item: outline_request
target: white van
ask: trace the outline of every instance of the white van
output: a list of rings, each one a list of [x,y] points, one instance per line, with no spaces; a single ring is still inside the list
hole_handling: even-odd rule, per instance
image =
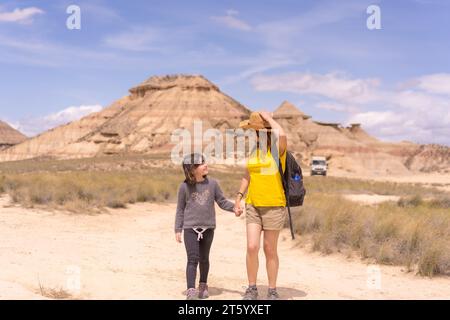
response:
[[[311,176],[316,175],[321,175],[326,176],[327,174],[327,164],[326,157],[320,156],[313,156],[311,162],[310,167],[311,165]]]

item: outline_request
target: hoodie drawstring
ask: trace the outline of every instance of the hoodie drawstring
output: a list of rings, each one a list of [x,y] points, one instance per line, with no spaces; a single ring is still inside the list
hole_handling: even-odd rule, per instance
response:
[[[194,231],[198,234],[197,241],[200,241],[200,239],[203,239],[203,234],[207,229],[208,228],[193,228]],[[200,229],[200,231],[198,230]]]

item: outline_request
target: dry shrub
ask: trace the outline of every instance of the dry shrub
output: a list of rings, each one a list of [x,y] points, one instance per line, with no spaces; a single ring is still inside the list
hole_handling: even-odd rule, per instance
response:
[[[326,253],[338,252],[346,248],[350,248],[359,252],[361,257],[368,258],[382,264],[404,265],[409,270],[416,269],[420,275],[431,276],[438,274],[450,274],[450,256],[447,252],[450,247],[450,217],[445,209],[437,209],[423,204],[416,206],[399,207],[395,202],[381,204],[377,206],[365,206],[331,195],[310,194],[304,206],[293,215],[295,228],[300,235],[311,239],[312,249]]]

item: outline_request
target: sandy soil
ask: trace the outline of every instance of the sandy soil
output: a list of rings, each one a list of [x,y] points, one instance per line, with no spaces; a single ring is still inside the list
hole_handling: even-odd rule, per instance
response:
[[[42,299],[40,285],[45,291],[62,289],[72,294],[72,298],[91,299],[182,299],[185,288],[185,254],[184,245],[175,242],[172,232],[175,204],[135,204],[126,209],[112,210],[108,213],[96,215],[71,214],[10,206],[7,197],[0,199],[0,233],[2,237],[0,252],[0,299]],[[450,298],[450,277],[440,277],[429,279],[402,272],[402,267],[380,266],[380,274],[358,259],[349,259],[341,255],[323,256],[300,247],[296,241],[291,241],[288,230],[284,230],[281,235],[279,251],[280,258],[279,291],[283,299],[441,299]],[[217,208],[217,228],[211,254],[210,286],[211,299],[240,299],[246,284],[245,255],[245,220]],[[267,290],[263,256],[261,252],[259,281],[262,294]]]
[[[387,201],[397,201],[401,198],[399,196],[379,195],[375,194],[345,194],[347,195],[343,195],[343,197],[349,200],[364,204],[370,204],[368,205],[376,204]]]
[[[410,183],[419,184],[430,187],[435,187],[438,189],[450,192],[450,174],[443,174],[433,173],[425,174],[403,175],[390,175],[370,176],[350,175],[347,173],[340,171],[330,172],[329,174],[330,176],[343,177],[355,178],[365,180],[370,180],[391,182],[404,183]]]

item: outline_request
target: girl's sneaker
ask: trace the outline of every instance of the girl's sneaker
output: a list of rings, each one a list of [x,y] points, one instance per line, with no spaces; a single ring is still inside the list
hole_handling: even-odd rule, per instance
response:
[[[205,283],[201,282],[199,283],[198,294],[198,298],[201,299],[205,299],[209,297],[208,289],[208,285]]]
[[[198,293],[196,289],[194,288],[189,288],[186,292],[186,300],[197,300],[198,296]]]

